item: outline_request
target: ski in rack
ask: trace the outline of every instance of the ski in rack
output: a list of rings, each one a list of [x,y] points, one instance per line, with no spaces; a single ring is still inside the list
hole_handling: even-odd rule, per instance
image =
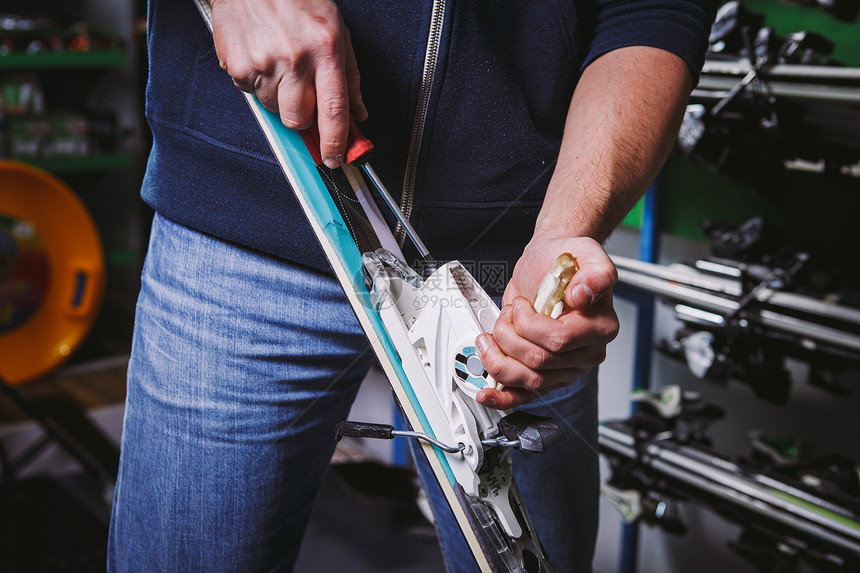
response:
[[[759,433],[751,434],[752,459],[736,459],[717,452],[705,434],[706,429],[723,415],[722,410],[703,401],[698,394],[681,390],[679,386],[667,386],[651,392],[640,391],[633,396],[639,407],[628,420],[602,422],[599,427],[599,447],[612,466],[611,476],[601,487],[603,496],[613,504],[627,523],[642,522],[671,534],[684,534],[686,529],[677,507],[680,501],[689,501],[708,508],[745,529],[740,541],[730,544],[736,552],[765,571],[797,572],[818,571],[849,573],[860,569],[860,469],[854,461],[839,455],[824,456],[804,462],[798,461],[791,447],[783,447],[791,440],[767,438]],[[774,563],[785,563],[785,567],[776,567]]]
[[[399,431],[390,426],[355,422],[339,423],[336,437],[353,436],[388,439],[399,437],[417,439],[474,557],[477,570],[489,573],[548,573],[553,571],[535,532],[512,474],[510,451],[542,452],[565,438],[558,424],[546,418],[485,408],[475,400],[480,389],[496,385],[482,365],[474,344],[478,333],[491,332],[500,310],[460,262],[436,263],[366,159],[373,145],[352,125],[345,166],[332,170],[322,164],[316,128],[299,132],[284,127],[277,114],[267,111],[252,94],[243,94],[299,202],[389,382],[410,429]],[[534,307],[549,314],[563,304],[564,288],[576,270],[575,258],[564,253],[544,280]],[[423,258],[428,274],[423,277],[407,264],[377,203],[389,210]],[[194,0],[211,32],[211,8],[206,0]]]
[[[724,382],[730,378],[750,385],[758,396],[778,404],[786,403],[792,380],[783,362],[787,356],[810,364],[810,383],[839,395],[846,395],[850,390],[839,384],[838,375],[845,371],[860,368],[860,308],[854,306],[855,294],[832,292],[814,293],[795,288],[793,278],[808,259],[805,253],[797,253],[794,259],[784,268],[713,257],[668,265],[659,265],[616,256],[612,259],[619,271],[618,292],[629,288],[653,294],[672,307],[676,318],[684,324],[671,340],[661,341],[657,348],[665,354],[686,362],[692,373],[699,378]]]

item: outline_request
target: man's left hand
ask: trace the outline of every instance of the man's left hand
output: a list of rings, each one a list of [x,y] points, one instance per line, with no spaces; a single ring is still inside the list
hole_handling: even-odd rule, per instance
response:
[[[600,244],[589,238],[535,238],[529,243],[517,264],[503,297],[503,307],[492,334],[482,334],[475,341],[484,366],[495,381],[505,386],[504,390],[484,389],[478,395],[478,401],[486,406],[498,409],[508,409],[524,404],[548,392],[568,385],[605,359],[607,344],[617,336],[619,325],[612,301],[612,288],[617,280],[617,270]],[[537,313],[531,304],[538,285],[556,258],[564,252],[572,253],[580,267],[565,290],[566,310],[556,319]]]

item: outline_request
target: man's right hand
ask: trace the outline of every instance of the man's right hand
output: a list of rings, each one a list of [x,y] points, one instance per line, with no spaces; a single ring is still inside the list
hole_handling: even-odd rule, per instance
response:
[[[349,34],[337,7],[331,0],[211,0],[215,47],[221,65],[231,76],[235,85],[244,91],[255,94],[264,108],[279,114],[284,125],[292,129],[303,129],[312,125],[316,112],[321,144],[321,155],[326,165],[334,169],[342,163],[346,148],[350,114],[360,122],[368,117],[360,92],[360,77]]]

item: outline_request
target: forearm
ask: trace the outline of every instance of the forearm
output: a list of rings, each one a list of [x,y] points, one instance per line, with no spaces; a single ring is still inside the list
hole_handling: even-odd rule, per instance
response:
[[[571,237],[586,236],[603,242],[646,190],[665,161],[676,137],[691,88],[691,74],[686,64],[674,54],[654,48],[637,46],[615,50],[602,56],[585,69],[573,96],[567,118],[559,157],[535,230],[535,237]]]

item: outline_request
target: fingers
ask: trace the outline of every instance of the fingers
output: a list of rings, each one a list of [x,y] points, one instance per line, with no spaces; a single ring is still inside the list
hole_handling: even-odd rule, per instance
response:
[[[501,390],[487,388],[478,393],[477,398],[478,402],[487,407],[504,410],[518,407],[528,403],[557,388],[552,388],[541,392],[512,387],[507,387]]]
[[[617,269],[600,244],[595,241],[587,241],[578,245],[576,256],[579,269],[572,279],[565,292],[567,305],[572,308],[579,309],[584,309],[611,291],[618,279]]]
[[[346,77],[342,59],[332,54],[316,69],[317,117],[320,139],[320,147],[321,155],[326,165],[330,168],[338,168],[342,162],[346,147],[349,123],[349,104]]]
[[[619,325],[616,313],[613,308],[611,294],[607,294],[587,311],[568,312],[555,319],[535,312],[528,300],[521,297],[515,298],[509,312],[501,314],[494,327],[493,338],[507,354],[516,356],[533,368],[558,368],[570,362],[574,352],[585,360],[598,360],[592,364],[602,362],[602,357],[587,350],[591,347],[605,346],[617,336]]]
[[[282,123],[288,128],[301,130],[311,126],[316,116],[320,139],[320,154],[327,166],[334,168],[340,166],[346,150],[351,112],[357,120],[367,119],[367,112],[360,93],[360,75],[347,30],[336,6],[327,0],[299,4],[279,2],[219,2],[213,5],[213,30],[219,60],[238,88],[255,95],[263,107],[280,115]]]
[[[562,338],[558,331],[562,325],[556,320],[537,313],[526,300],[520,297],[515,300],[515,304],[504,308],[494,327],[492,338],[505,355],[514,357],[525,366],[534,370],[548,370],[568,368],[574,366],[595,364],[602,360],[599,348],[592,348],[596,343],[592,340],[582,340],[578,339],[571,341]],[[548,348],[551,344],[547,340],[559,340],[559,347],[564,342],[575,348],[554,351]],[[519,333],[517,328],[522,328],[527,335]],[[531,323],[538,323],[539,327],[534,327]]]
[[[518,261],[503,298],[504,307],[494,326],[492,335],[481,335],[476,342],[486,369],[497,382],[506,387],[501,391],[486,389],[479,393],[479,400],[486,400],[485,405],[501,408],[522,404],[553,389],[569,384],[606,358],[606,346],[618,335],[619,325],[612,301],[612,289],[617,280],[617,270],[600,244],[590,237],[533,237]],[[556,319],[537,313],[525,296],[533,297],[539,283],[557,255],[566,252],[573,253],[580,267],[564,293],[568,308]]]
[[[481,334],[476,341],[482,362],[495,381],[506,387],[500,391],[487,389],[479,394],[478,401],[489,407],[504,409],[518,406],[555,389],[565,386],[605,360],[606,346],[618,333],[618,321],[613,308],[610,293],[591,305],[588,311],[574,311],[555,319],[536,313],[528,301],[521,297],[515,298],[513,304],[503,309],[494,327],[493,335]]]
[[[505,386],[512,386],[535,391],[540,391],[560,386],[570,382],[587,371],[591,366],[581,368],[572,365],[562,369],[545,369],[537,370],[530,368],[515,358],[506,354],[498,345],[491,336],[485,334],[478,337],[476,342],[482,363],[487,370],[493,377],[495,381]]]
[[[300,130],[309,128],[313,122],[316,103],[316,94],[312,84],[305,81],[298,81],[295,77],[290,78],[282,78],[281,82],[277,87],[277,98],[278,104],[275,108],[279,113],[282,123],[290,129]],[[258,99],[261,97],[258,91]]]

